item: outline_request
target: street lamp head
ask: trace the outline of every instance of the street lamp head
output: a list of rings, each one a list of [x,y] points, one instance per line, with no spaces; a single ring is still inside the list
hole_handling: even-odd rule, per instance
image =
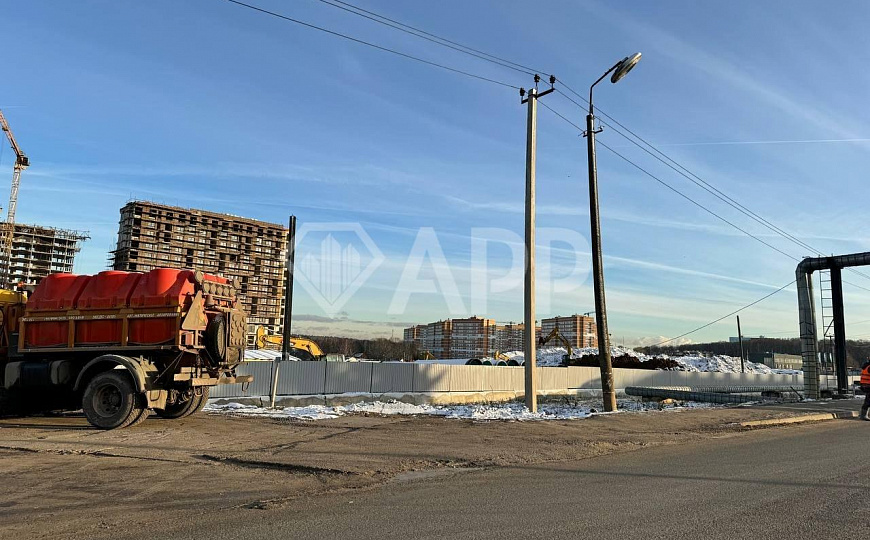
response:
[[[632,70],[636,64],[640,61],[642,55],[638,52],[623,59],[617,66],[611,78],[611,83],[616,83]]]

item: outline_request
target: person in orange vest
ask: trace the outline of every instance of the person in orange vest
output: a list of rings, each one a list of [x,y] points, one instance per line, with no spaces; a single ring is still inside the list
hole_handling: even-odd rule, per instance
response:
[[[870,360],[863,365],[860,377],[860,385],[862,390],[865,394],[865,400],[861,410],[860,417],[861,419],[870,421]]]

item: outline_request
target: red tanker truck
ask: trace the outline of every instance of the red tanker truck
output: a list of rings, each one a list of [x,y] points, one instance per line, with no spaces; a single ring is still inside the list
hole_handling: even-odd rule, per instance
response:
[[[246,315],[239,305],[237,283],[198,271],[161,268],[144,273],[107,271],[94,275],[54,274],[43,278],[27,300],[22,292],[0,290],[0,408],[9,411],[58,410],[83,410],[88,421],[97,428],[110,429],[132,426],[144,420],[151,411],[164,418],[181,418],[199,411],[206,403],[212,385],[251,382],[252,376],[237,376],[234,369],[243,360],[246,335]]]

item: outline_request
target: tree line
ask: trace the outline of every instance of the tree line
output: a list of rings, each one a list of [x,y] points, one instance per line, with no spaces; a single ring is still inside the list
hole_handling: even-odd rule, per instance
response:
[[[691,353],[702,353],[740,357],[740,342],[721,341],[706,343],[695,343],[676,346],[654,347],[646,347],[638,349],[646,354],[660,354],[677,355]],[[747,357],[751,353],[775,353],[797,355],[801,354],[800,338],[761,338],[744,339],[744,350]],[[870,360],[870,342],[863,340],[846,340],[847,365],[851,367],[859,367]]]
[[[419,355],[415,345],[383,338],[373,339],[361,339],[333,336],[304,336],[317,342],[323,351],[328,354],[338,354],[375,360],[404,360],[409,361],[414,359]]]

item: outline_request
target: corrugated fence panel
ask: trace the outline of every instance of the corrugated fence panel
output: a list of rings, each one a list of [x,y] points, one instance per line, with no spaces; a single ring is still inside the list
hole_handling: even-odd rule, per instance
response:
[[[568,368],[564,367],[543,367],[538,369],[539,389],[547,391],[558,390],[564,390],[568,388]]]
[[[373,364],[369,362],[326,362],[326,378],[325,393],[330,394],[335,394],[357,392],[365,392],[367,393],[371,391],[373,372],[372,368]]]
[[[524,387],[524,367],[512,367],[387,363],[282,362],[280,369],[278,395],[303,395],[356,392],[389,393],[428,392],[523,391]],[[615,368],[614,373],[615,388],[620,389],[630,386],[752,386],[769,385],[802,387],[803,375],[775,375],[712,373],[654,370],[640,370]],[[585,389],[600,390],[599,368],[590,367],[547,367],[538,369],[539,389],[546,391],[573,389]],[[241,375],[254,375],[254,381],[244,392],[241,385],[221,385],[212,389],[211,396],[217,398],[262,396],[270,394],[273,364],[269,362],[248,362],[240,365],[236,371]]]
[[[567,372],[568,388],[593,389],[600,389],[600,372],[598,368],[586,367],[566,367]]]
[[[280,366],[277,394],[282,395],[307,395],[324,393],[327,362],[282,362]]]
[[[413,391],[413,387],[415,368],[414,364],[394,362],[395,363],[386,363],[372,364],[372,385],[371,392],[376,393],[409,393]]]
[[[505,367],[484,367],[481,372],[483,379],[483,387],[478,390],[486,391],[515,391],[522,388],[523,384],[523,368],[517,367]],[[455,378],[451,379],[451,388],[455,387]],[[463,368],[470,367],[479,367],[477,366],[458,366]],[[454,370],[454,373],[459,370]]]
[[[254,375],[254,380],[244,392],[241,384],[218,385],[210,390],[210,397],[214,398],[229,397],[247,397],[268,395],[270,390],[272,362],[251,362],[241,364],[237,368],[237,374],[242,375]]]
[[[415,370],[413,388],[413,392],[445,392],[450,390],[450,378],[451,372],[450,368],[459,366],[455,366],[432,364],[414,364]]]
[[[476,366],[459,365],[455,366],[451,366],[450,380],[449,385],[450,391],[457,392],[480,391],[488,390],[491,385],[490,379],[495,375],[495,370],[501,369],[499,367],[485,366]]]

